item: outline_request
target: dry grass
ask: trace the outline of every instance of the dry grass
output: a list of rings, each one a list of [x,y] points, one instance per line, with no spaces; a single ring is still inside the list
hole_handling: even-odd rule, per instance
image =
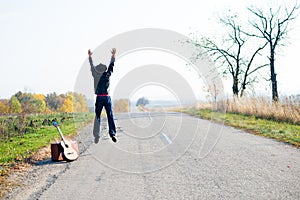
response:
[[[258,97],[254,98],[243,98],[229,99],[215,103],[199,103],[196,108],[194,107],[190,108],[186,108],[182,111],[201,118],[223,123],[227,125],[239,128],[251,133],[275,139],[282,142],[288,143],[297,147],[300,147],[300,105],[299,98],[286,98],[279,102],[274,102],[264,97]]]
[[[254,116],[264,119],[268,119],[280,122],[287,122],[293,124],[300,125],[300,100],[292,97],[286,98],[278,102],[274,102],[270,100],[265,97],[246,97],[240,98],[228,99],[224,101],[219,102],[215,104],[209,103],[199,103],[197,108],[204,109],[208,109],[221,111],[225,111],[229,113],[234,113],[247,115]]]

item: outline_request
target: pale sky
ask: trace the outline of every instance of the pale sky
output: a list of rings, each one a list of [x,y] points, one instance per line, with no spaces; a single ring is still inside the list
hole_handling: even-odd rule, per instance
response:
[[[69,0],[46,0],[42,1],[36,0],[21,1],[17,0],[0,0],[0,53],[1,57],[0,62],[1,71],[0,76],[0,99],[9,98],[18,91],[48,94],[52,92],[63,93],[74,90],[75,81],[83,63],[87,58],[87,49],[94,49],[108,39],[124,32],[142,28],[156,28],[172,30],[187,36],[191,33],[197,32],[208,36],[222,34],[216,21],[220,15],[229,9],[235,11],[247,13],[245,8],[252,4],[264,7],[270,1],[252,0],[243,1],[237,0],[212,0],[208,1],[190,0],[183,1],[165,0],[153,0],[149,1],[135,0],[106,1],[102,0],[79,1]],[[278,88],[280,94],[300,94],[300,68],[298,62],[300,42],[300,17],[292,23],[293,29],[290,33],[290,44],[278,53],[276,68],[278,75]],[[269,89],[268,83],[264,82],[261,87]],[[225,86],[230,92],[230,88],[224,79]],[[190,80],[197,82],[196,78],[191,76]],[[118,82],[118,75],[115,76],[114,82]],[[120,73],[126,74],[124,67]],[[115,64],[118,71],[118,59]],[[283,0],[278,0],[278,2],[286,2]],[[160,63],[157,59],[154,63]]]

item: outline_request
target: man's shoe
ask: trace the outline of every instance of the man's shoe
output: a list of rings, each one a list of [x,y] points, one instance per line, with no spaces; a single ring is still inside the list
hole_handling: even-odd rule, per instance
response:
[[[117,142],[116,137],[115,139],[115,135],[110,135],[111,138],[113,142]]]
[[[95,136],[94,141],[96,145],[99,141],[99,138],[101,137],[96,137]]]

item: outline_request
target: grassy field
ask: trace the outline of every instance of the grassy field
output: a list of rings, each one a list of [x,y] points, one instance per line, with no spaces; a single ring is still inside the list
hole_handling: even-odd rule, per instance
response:
[[[20,162],[28,161],[34,154],[38,150],[42,147],[50,145],[51,141],[59,141],[61,140],[58,132],[56,128],[51,125],[52,119],[56,119],[58,122],[65,136],[72,136],[77,134],[77,128],[81,127],[92,120],[94,116],[92,113],[82,113],[74,114],[62,113],[57,114],[49,115],[34,115],[26,116],[25,124],[22,128],[22,131],[18,130],[14,130],[20,122],[17,118],[20,116],[1,117],[0,123],[6,125],[1,129],[6,128],[8,132],[4,132],[2,131],[0,143],[0,159],[1,175],[5,173],[9,166],[13,166]],[[9,125],[7,119],[9,118]]]
[[[270,138],[276,139],[276,140],[289,143],[295,146],[300,147],[300,125],[293,124],[286,122],[280,122],[277,120],[266,119],[258,117],[252,115],[232,113],[227,113],[215,111],[208,109],[202,109],[191,108],[181,110],[185,113],[205,119],[211,120],[216,122],[223,123],[227,125],[243,129],[247,131],[255,134],[264,136]]]

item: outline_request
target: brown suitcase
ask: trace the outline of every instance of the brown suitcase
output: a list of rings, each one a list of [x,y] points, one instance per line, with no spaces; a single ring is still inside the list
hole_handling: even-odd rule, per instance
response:
[[[63,161],[64,159],[62,154],[63,150],[62,146],[61,146],[60,142],[58,143],[51,143],[51,157],[52,161]],[[79,154],[78,143],[75,141],[70,141],[73,149]]]
[[[59,143],[51,143],[51,157],[52,161],[62,161],[63,159],[62,154],[63,150],[61,144]]]

